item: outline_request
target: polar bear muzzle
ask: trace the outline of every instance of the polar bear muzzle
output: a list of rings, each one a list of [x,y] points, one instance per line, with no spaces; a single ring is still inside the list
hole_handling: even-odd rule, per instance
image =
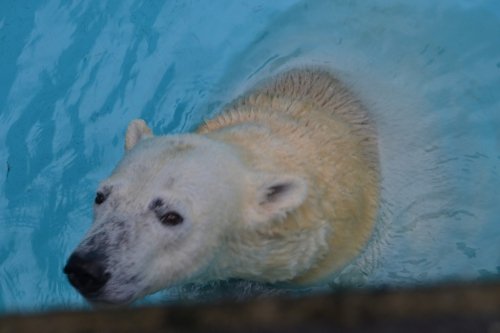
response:
[[[104,263],[106,258],[99,252],[93,252],[83,253],[75,252],[70,257],[64,269],[64,272],[67,276],[71,284],[85,297],[90,297],[96,294],[104,287],[111,276],[110,272],[106,272]]]

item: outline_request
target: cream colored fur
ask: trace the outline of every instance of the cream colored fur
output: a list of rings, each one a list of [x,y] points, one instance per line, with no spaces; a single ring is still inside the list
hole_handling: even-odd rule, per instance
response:
[[[288,280],[299,283],[322,280],[338,270],[360,253],[370,237],[376,219],[379,194],[379,170],[375,128],[363,106],[338,80],[325,71],[305,69],[287,72],[233,103],[225,113],[206,123],[197,132],[237,147],[249,168],[263,172],[293,174],[307,181],[308,192],[307,197],[299,207],[274,223],[251,227],[244,223],[227,235],[230,258],[227,265],[232,266],[238,276],[266,281]]]

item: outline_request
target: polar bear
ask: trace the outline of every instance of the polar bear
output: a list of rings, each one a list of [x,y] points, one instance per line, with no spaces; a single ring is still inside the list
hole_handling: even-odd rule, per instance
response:
[[[220,115],[202,125],[195,134],[154,136],[143,120],[133,120],[127,129],[125,141],[126,154],[109,178],[101,183],[95,198],[93,225],[84,239],[70,257],[64,270],[71,284],[91,303],[124,304],[164,288],[194,282],[234,278],[299,286],[326,281],[360,253],[370,237],[376,219],[379,196],[379,164],[375,125],[362,105],[330,72],[319,69],[296,69],[285,72],[255,88],[226,107]]]

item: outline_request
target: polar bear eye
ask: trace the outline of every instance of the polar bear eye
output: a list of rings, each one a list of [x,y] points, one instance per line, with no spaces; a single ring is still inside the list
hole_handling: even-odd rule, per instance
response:
[[[174,211],[169,211],[161,216],[160,219],[161,223],[165,225],[172,226],[178,225],[178,224],[182,223],[184,219],[183,218],[181,215]]]
[[[95,204],[99,205],[103,203],[106,199],[106,195],[102,192],[101,193],[100,191],[96,193],[95,202]]]

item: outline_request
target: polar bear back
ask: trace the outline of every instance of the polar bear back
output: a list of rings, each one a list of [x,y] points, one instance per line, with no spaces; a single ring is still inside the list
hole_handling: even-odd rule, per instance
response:
[[[303,69],[295,69],[285,72],[270,80],[266,80],[246,94],[229,104],[220,116],[207,122],[198,130],[203,133],[208,132],[237,123],[250,120],[243,116],[241,120],[237,118],[242,110],[250,110],[256,113],[267,108],[286,113],[295,118],[300,118],[304,119],[311,118],[309,112],[314,109],[321,111],[324,115],[334,117],[339,121],[349,126],[351,133],[362,138],[362,146],[368,162],[372,168],[378,169],[378,152],[376,138],[376,131],[374,122],[365,108],[343,83],[326,70],[313,68],[305,68]]]

